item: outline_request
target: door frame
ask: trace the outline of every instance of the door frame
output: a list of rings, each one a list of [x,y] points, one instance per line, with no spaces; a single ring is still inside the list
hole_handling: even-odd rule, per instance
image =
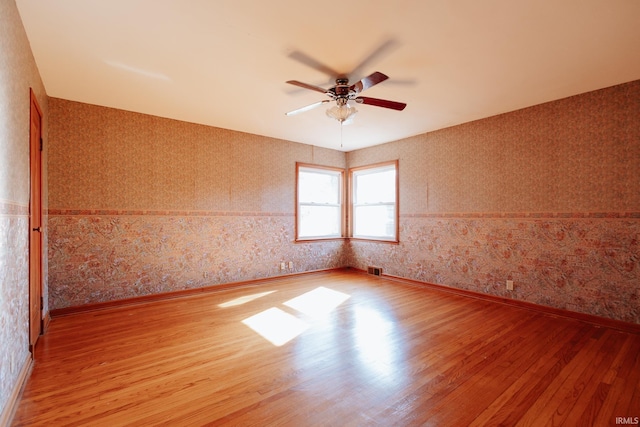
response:
[[[30,163],[29,229],[29,350],[34,358],[36,344],[39,336],[43,333],[43,258],[42,187],[42,153],[43,149],[42,126],[43,115],[34,92],[30,87],[29,153]]]

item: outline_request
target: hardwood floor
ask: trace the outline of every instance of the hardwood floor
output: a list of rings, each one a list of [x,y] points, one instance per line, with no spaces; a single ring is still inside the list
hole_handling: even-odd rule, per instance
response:
[[[133,425],[332,426],[556,426],[614,426],[640,415],[640,336],[529,310],[408,285],[346,270],[269,280],[259,285],[175,299],[54,318],[37,348],[35,365],[14,419],[13,426]]]

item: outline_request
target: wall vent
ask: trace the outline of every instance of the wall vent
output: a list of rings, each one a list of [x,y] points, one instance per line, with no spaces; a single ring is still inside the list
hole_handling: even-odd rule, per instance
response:
[[[368,274],[379,276],[381,276],[382,272],[382,268],[378,267],[369,266],[367,269]]]

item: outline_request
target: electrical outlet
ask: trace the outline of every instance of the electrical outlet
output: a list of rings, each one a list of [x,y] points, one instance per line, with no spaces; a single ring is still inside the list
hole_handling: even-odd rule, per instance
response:
[[[293,270],[293,267],[294,265],[292,261],[291,262],[290,260],[288,265],[290,270]]]
[[[514,285],[513,280],[507,280],[506,282],[506,286],[507,290],[511,290],[510,291],[514,290]]]
[[[205,280],[208,276],[208,274],[205,270],[203,273],[203,278],[205,278]]]
[[[285,262],[281,262],[280,264],[280,268],[281,270],[285,270],[286,268]]]
[[[369,266],[367,269],[368,274],[379,276],[381,276],[382,272],[382,268],[378,267]]]

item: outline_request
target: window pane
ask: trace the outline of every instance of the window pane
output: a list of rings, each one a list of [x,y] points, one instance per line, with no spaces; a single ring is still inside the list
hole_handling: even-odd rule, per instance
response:
[[[321,203],[338,204],[340,195],[340,173],[331,171],[323,172],[312,172],[301,168],[299,171],[299,184],[298,191],[299,203]]]
[[[396,198],[395,191],[396,193],[395,168],[373,172],[355,173],[354,176],[356,180],[355,185],[356,192],[354,202],[358,204],[379,203],[394,203]]]
[[[370,206],[354,206],[354,236],[391,238],[395,237],[395,205],[372,205]]]
[[[382,165],[358,168],[352,172],[353,185],[352,214],[352,237],[379,240],[387,240],[397,242],[398,201],[397,188],[397,161]]]
[[[305,165],[297,164],[297,174],[298,178],[296,200],[297,206],[296,213],[297,232],[296,239],[315,239],[343,237],[343,180],[344,170],[331,167],[315,167],[311,165]]]
[[[338,206],[315,206],[301,205],[299,211],[298,237],[312,237],[341,236],[341,208]]]

